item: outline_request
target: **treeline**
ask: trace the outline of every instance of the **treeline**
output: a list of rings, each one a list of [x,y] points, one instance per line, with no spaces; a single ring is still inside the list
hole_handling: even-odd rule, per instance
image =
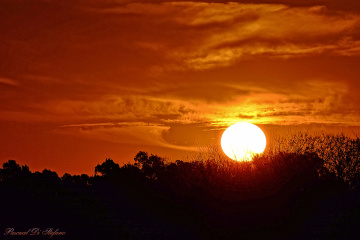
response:
[[[335,175],[337,178],[341,179],[345,182],[352,188],[359,188],[360,178],[360,136],[354,133],[355,137],[351,137],[343,133],[333,134],[328,134],[324,133],[318,134],[311,134],[305,131],[301,132],[301,131],[291,135],[282,135],[277,137],[273,144],[267,148],[267,154],[282,152],[300,154],[304,154],[313,153],[318,155],[323,161],[324,168]]]
[[[258,156],[251,162],[242,163],[222,158],[213,158],[199,159],[187,162],[179,160],[170,162],[159,156],[140,151],[135,157],[133,163],[121,166],[111,159],[107,159],[102,163],[95,166],[94,175],[73,175],[66,173],[60,178],[56,172],[46,169],[41,172],[31,172],[27,165],[21,166],[13,160],[6,162],[0,170],[0,189],[1,193],[0,208],[0,227],[24,230],[37,227],[42,229],[53,228],[66,232],[66,239],[270,239],[290,239],[321,238],[340,239],[351,236],[359,225],[360,213],[358,205],[358,187],[356,174],[351,177],[351,184],[331,168],[327,167],[328,163],[316,153],[308,152],[279,153],[271,156]]]

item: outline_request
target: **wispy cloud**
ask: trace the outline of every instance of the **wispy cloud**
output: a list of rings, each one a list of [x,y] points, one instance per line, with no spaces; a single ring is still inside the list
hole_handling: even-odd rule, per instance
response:
[[[0,77],[0,84],[3,84],[13,86],[18,86],[19,84],[18,82],[12,79]]]
[[[296,90],[287,89],[285,93],[279,89],[275,91],[264,89],[262,91],[254,92],[245,98],[241,98],[235,99],[231,102],[225,105],[214,105],[208,111],[208,115],[214,125],[226,125],[234,123],[240,120],[261,124],[291,124],[314,123],[331,123],[356,124],[352,121],[348,123],[349,119],[359,119],[358,113],[351,111],[352,107],[347,107],[348,103],[346,99],[349,91],[348,87],[342,83],[336,82],[327,82],[319,80],[311,80],[313,81],[302,82]]]
[[[151,146],[163,147],[180,150],[192,151],[197,150],[197,146],[187,146],[171,143],[164,138],[164,135],[169,131],[170,127],[162,124],[158,124],[141,122],[103,122],[101,123],[93,123],[73,124],[60,126],[56,132],[62,134],[72,134],[99,140],[123,144],[133,144]]]
[[[349,100],[349,88],[345,83],[320,80],[308,80],[297,83],[286,89],[282,89],[275,86],[269,87],[259,87],[252,84],[215,84],[202,96],[191,97],[199,94],[195,91],[190,89],[188,93],[181,91],[174,91],[168,88],[160,91],[165,93],[158,97],[160,90],[143,92],[142,96],[127,96],[107,95],[99,98],[86,100],[53,100],[33,106],[38,111],[33,111],[33,116],[26,117],[35,121],[41,121],[45,118],[52,122],[64,122],[63,128],[74,128],[86,131],[109,131],[105,129],[133,128],[139,129],[162,128],[166,129],[172,124],[188,124],[199,123],[205,126],[214,125],[226,125],[242,120],[258,123],[286,123],[298,124],[304,122],[328,123],[333,122],[343,122],[345,118],[359,118],[358,114],[354,111],[355,107]],[[212,97],[207,95],[207,92],[219,94],[211,101],[207,101]],[[18,115],[14,113],[2,116],[19,119]]]
[[[170,153],[165,149],[189,150],[196,146],[197,139],[202,143],[209,139],[219,139],[217,133],[229,124],[241,121],[247,121],[259,124],[295,125],[308,123],[360,125],[360,83],[358,77],[360,62],[360,1],[339,0],[246,0],[239,2],[218,1],[116,0],[68,0],[56,1],[34,0],[29,5],[22,1],[2,0],[0,11],[0,57],[0,121],[6,133],[3,139],[0,155],[5,159],[15,152],[33,159],[34,163],[41,158],[40,148],[61,165],[64,158],[63,152],[71,153],[70,159],[79,159],[80,152],[94,163],[98,161],[93,153],[97,152],[103,157],[110,152],[127,153],[130,157],[129,147],[141,149],[145,146]],[[61,154],[54,154],[55,149],[60,149]],[[68,166],[76,162],[71,160]]]
[[[356,34],[356,30],[360,23],[360,15],[330,11],[324,6],[295,7],[279,4],[252,4],[230,3],[182,2],[167,2],[162,4],[146,3],[135,3],[99,10],[101,13],[130,14],[136,14],[140,17],[147,17],[152,16],[154,20],[150,20],[159,27],[163,26],[166,32],[170,24],[179,29],[176,33],[176,39],[165,38],[156,40],[156,42],[141,42],[142,46],[157,46],[157,50],[161,50],[168,59],[182,64],[177,67],[204,69],[227,66],[235,63],[240,60],[255,56],[265,56],[287,58],[322,54],[324,53],[338,55],[359,55],[359,40]],[[179,40],[186,44],[180,44]],[[174,68],[174,65],[166,67]]]
[[[103,119],[114,119],[147,120],[156,119],[158,120],[167,119],[168,117],[175,118],[193,111],[187,107],[188,103],[174,100],[157,98],[148,96],[124,96],[126,97],[111,95],[113,96],[104,96],[99,99],[95,99],[87,101],[82,100],[61,100],[57,102],[49,102],[48,104],[47,111],[50,111],[57,115],[68,115],[76,114],[79,118]]]

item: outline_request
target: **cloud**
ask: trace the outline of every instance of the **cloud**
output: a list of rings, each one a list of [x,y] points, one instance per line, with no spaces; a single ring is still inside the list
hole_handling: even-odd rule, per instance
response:
[[[352,107],[348,107],[347,99],[349,91],[348,87],[344,83],[338,82],[332,82],[317,80],[310,80],[299,83],[297,88],[292,89],[288,89],[284,92],[279,89],[276,90],[264,89],[262,91],[254,92],[245,98],[238,98],[225,105],[219,105],[213,106],[208,115],[214,125],[222,126],[231,124],[242,120],[260,124],[285,124],[320,123],[333,123],[354,124],[354,121],[346,122],[350,119],[359,119],[359,114],[355,112],[351,111]]]
[[[324,53],[346,55],[352,54],[359,55],[358,47],[359,41],[353,38],[352,34],[359,24],[360,18],[358,15],[333,15],[322,8],[290,8],[285,6],[271,5],[245,5],[237,4],[232,7],[238,8],[239,12],[243,14],[255,15],[252,21],[236,21],[231,25],[225,26],[217,31],[212,32],[197,46],[188,54],[184,50],[183,60],[188,67],[194,67],[198,69],[202,69],[225,66],[236,63],[236,61],[255,56],[265,56],[289,58],[290,57],[299,57],[322,54]],[[208,8],[216,7],[209,4]],[[344,42],[344,38],[350,39]]]
[[[76,100],[62,100],[56,103],[52,102],[48,103],[49,107],[48,111],[52,111],[54,114],[65,115],[69,115],[76,114],[79,118],[106,119],[121,119],[142,120],[146,119],[150,121],[151,119],[164,120],[168,117],[176,118],[191,112],[192,110],[188,108],[186,102],[176,102],[176,100],[170,100],[146,96],[124,96],[124,97],[114,95],[110,96],[104,96],[100,99],[86,101]],[[52,108],[55,104],[56,108]]]
[[[164,138],[164,136],[170,129],[170,127],[162,124],[157,124],[141,122],[104,122],[102,123],[92,123],[74,124],[61,126],[55,131],[60,134],[71,134],[99,140],[123,144],[128,144],[153,146],[170,148],[180,150],[193,151],[197,149],[195,146],[187,146],[171,143]]]
[[[163,27],[164,31],[169,31],[170,25],[179,30],[173,33],[176,38],[164,38],[156,39],[156,42],[142,42],[142,46],[157,46],[156,49],[162,51],[166,58],[181,64],[176,67],[180,69],[185,68],[205,69],[228,66],[240,60],[256,56],[265,56],[285,58],[324,54],[339,55],[359,55],[359,40],[356,35],[356,30],[360,23],[360,15],[354,13],[336,12],[329,10],[324,6],[293,7],[285,4],[253,4],[229,3],[185,2],[165,2],[160,4],[148,3],[132,3],[110,8],[99,10],[100,14],[111,13],[122,15],[127,14],[135,14],[139,17],[153,18],[152,22],[159,27]],[[177,68],[173,65],[166,67]]]
[[[233,123],[241,120],[250,121],[254,123],[276,123],[280,124],[286,122],[294,124],[305,122],[327,123],[332,122],[344,122],[344,116],[355,119],[359,117],[354,108],[349,102],[349,87],[344,83],[340,82],[311,79],[294,83],[286,89],[279,88],[274,86],[271,88],[254,86],[254,84],[216,84],[210,92],[214,93],[218,90],[219,100],[209,102],[206,95],[202,98],[192,97],[193,101],[188,99],[197,92],[190,92],[188,96],[181,91],[175,92],[165,89],[157,91],[165,92],[160,97],[158,92],[149,91],[141,96],[123,96],[109,95],[98,99],[86,101],[62,100],[58,102],[50,102],[45,105],[44,112],[50,112],[54,122],[60,119],[65,122],[73,121],[64,127],[78,128],[88,131],[100,129],[118,129],[122,128],[149,129],[153,127],[158,128],[166,128],[173,124],[192,124],[197,123],[206,126],[217,125],[221,126]]]
[[[18,86],[19,84],[18,82],[12,79],[0,77],[0,84],[3,84],[13,86]]]
[[[270,109],[275,109],[274,119],[282,114],[296,115],[309,113],[314,116],[324,112],[347,110],[344,106],[348,104],[355,88],[343,90],[356,80],[340,79],[342,85],[326,87],[327,80],[338,81],[323,69],[320,73],[313,72],[307,76],[302,76],[306,59],[318,57],[323,60],[329,57],[354,57],[360,54],[360,41],[359,36],[360,14],[330,7],[332,1],[322,1],[320,6],[311,1],[301,2],[272,1],[260,4],[217,1],[114,1],[98,2],[91,0],[82,0],[74,2],[52,3],[44,1],[38,1],[28,9],[24,6],[17,8],[12,21],[4,21],[10,26],[1,32],[10,48],[8,66],[13,67],[9,72],[21,72],[17,81],[4,78],[0,79],[1,84],[26,86],[26,91],[9,93],[9,98],[22,94],[22,99],[11,100],[11,106],[2,114],[1,119],[25,118],[38,121],[60,121],[65,124],[129,121],[146,121],[154,124],[175,123],[203,123],[249,119],[256,121],[270,121]],[[286,71],[283,67],[272,70],[274,63],[284,64],[295,59],[300,59],[296,70],[271,76],[259,75],[260,70],[265,72]],[[279,90],[278,77],[284,82],[302,81],[298,84],[291,83],[286,94]],[[256,68],[248,70],[242,63],[266,59]],[[323,78],[319,86],[327,91],[316,92],[317,87],[309,84],[317,77]],[[30,17],[34,8],[39,14],[25,22],[22,13]],[[48,17],[59,9],[54,18]],[[309,88],[309,94],[302,91]],[[221,74],[213,75],[222,69]],[[334,94],[332,89],[339,89]],[[42,12],[43,7],[49,11]],[[4,13],[3,18],[10,17]],[[29,66],[26,70],[19,68]],[[358,109],[352,104],[353,109]]]
[[[168,154],[181,151],[193,150],[219,139],[221,130],[234,122],[245,121],[260,124],[294,125],[316,123],[323,125],[330,124],[360,125],[360,83],[358,77],[360,62],[360,1],[346,0],[246,0],[235,2],[220,0],[213,1],[119,0],[63,0],[59,1],[37,0],[2,0],[0,10],[0,34],[2,39],[0,47],[0,121],[3,128],[2,157],[25,156],[34,162],[55,157],[54,162],[63,162],[66,158],[71,159],[69,167],[84,158],[83,166],[98,162],[99,158],[114,153],[131,159],[137,149],[151,149]]]
[[[17,64],[21,68],[28,65],[25,59],[32,59],[31,72],[27,74],[48,76],[57,79],[63,77],[58,75],[80,76],[84,78],[100,78],[104,81],[112,76],[129,76],[130,72],[135,80],[137,75],[158,77],[165,72],[210,69],[235,65],[242,61],[259,57],[270,58],[291,58],[324,55],[358,56],[360,43],[359,36],[360,15],[352,12],[336,11],[329,7],[329,1],[322,1],[321,6],[311,1],[291,3],[286,1],[277,1],[259,4],[249,3],[197,1],[107,1],[102,3],[82,0],[75,3],[68,1],[61,3],[39,1],[28,9],[22,5],[12,18],[4,13],[4,20],[7,24],[5,30],[0,32],[5,38],[6,45],[1,49],[9,58],[9,62],[13,65]],[[33,12],[38,12],[36,19],[30,17]],[[144,70],[139,74],[138,67]],[[8,48],[17,50],[9,52]],[[25,14],[27,20],[21,18]],[[40,11],[43,7],[46,11]]]

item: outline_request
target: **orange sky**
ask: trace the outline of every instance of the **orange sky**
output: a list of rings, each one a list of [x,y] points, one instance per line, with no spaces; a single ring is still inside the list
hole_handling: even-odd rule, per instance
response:
[[[360,2],[353,0],[244,1],[236,3],[221,1],[135,1],[109,0],[103,1],[87,0],[0,0],[0,131],[1,135],[0,163],[14,158],[21,164],[26,164],[34,171],[49,168],[60,173],[93,173],[95,165],[110,157],[121,163],[130,162],[138,151],[142,150],[175,160],[205,144],[218,144],[223,128],[239,121],[248,121],[269,128],[267,124],[296,126],[303,124],[332,127],[333,125],[360,126]]]

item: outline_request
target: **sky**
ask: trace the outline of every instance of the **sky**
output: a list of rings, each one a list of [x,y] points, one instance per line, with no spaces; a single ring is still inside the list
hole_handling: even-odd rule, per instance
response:
[[[46,168],[62,174],[66,172],[73,174],[87,173],[92,175],[95,166],[109,157],[122,164],[131,162],[138,151],[146,151],[173,160],[184,158],[191,152],[206,146],[219,144],[221,135],[225,128],[236,122],[246,121],[259,125],[266,134],[273,128],[318,126],[325,128],[360,126],[360,2],[356,0],[247,0],[234,2],[220,1],[163,1],[157,0],[137,1],[115,0],[0,0],[0,164],[12,158],[36,171]]]

